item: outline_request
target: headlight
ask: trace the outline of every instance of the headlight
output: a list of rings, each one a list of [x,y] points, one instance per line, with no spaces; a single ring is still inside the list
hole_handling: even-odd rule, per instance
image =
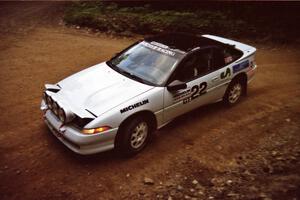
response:
[[[43,97],[42,97],[46,104],[47,104],[47,100],[48,94],[47,96],[46,92],[43,92]]]
[[[66,119],[66,115],[63,109],[61,108],[59,108],[58,113],[58,118],[64,123]]]

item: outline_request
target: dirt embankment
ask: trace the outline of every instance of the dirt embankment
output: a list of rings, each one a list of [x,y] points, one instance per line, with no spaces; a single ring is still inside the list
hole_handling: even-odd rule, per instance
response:
[[[60,24],[61,5],[56,3],[1,3],[0,10],[1,41],[0,46],[0,108],[1,112],[0,119],[0,199],[299,199],[300,177],[300,135],[300,47],[268,45],[246,41],[258,48],[257,56],[258,74],[249,88],[249,95],[238,105],[228,110],[220,104],[209,105],[198,109],[179,118],[155,134],[154,140],[142,153],[131,159],[121,159],[113,151],[91,156],[78,156],[71,152],[54,137],[43,123],[39,106],[44,83],[54,83],[71,74],[94,64],[104,61],[116,52],[133,42],[134,39],[114,38],[101,34],[90,34],[83,30],[69,29]]]

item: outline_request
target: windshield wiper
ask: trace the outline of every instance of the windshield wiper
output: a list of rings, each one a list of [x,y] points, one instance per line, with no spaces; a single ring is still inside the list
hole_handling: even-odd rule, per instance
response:
[[[143,79],[139,77],[134,74],[120,68],[117,69],[122,73],[125,74],[130,77],[140,82],[145,83],[149,83],[147,82]]]
[[[154,84],[150,82],[145,80],[142,78],[138,76],[137,76],[134,74],[122,69],[123,68],[120,68],[115,65],[110,61],[107,61],[107,63],[110,67],[116,71],[117,71],[122,74],[127,76],[142,83],[153,85]]]

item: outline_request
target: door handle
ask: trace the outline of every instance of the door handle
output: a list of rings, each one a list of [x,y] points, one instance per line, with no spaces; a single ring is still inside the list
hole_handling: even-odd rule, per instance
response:
[[[215,76],[217,77],[213,77],[211,80],[214,82],[218,80],[219,80],[219,76]]]

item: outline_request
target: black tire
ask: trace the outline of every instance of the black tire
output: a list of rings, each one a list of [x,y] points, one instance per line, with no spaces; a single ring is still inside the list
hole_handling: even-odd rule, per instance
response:
[[[152,130],[151,125],[148,119],[146,119],[140,116],[141,117],[136,117],[131,119],[123,125],[120,128],[117,139],[116,144],[117,149],[121,155],[128,156],[132,156],[138,153],[144,149],[148,143],[150,139],[152,134]],[[146,126],[147,131],[146,135],[144,139],[140,139],[141,144],[138,145],[138,141],[135,146],[134,144],[134,134],[136,134],[137,141],[139,136],[138,135],[137,130],[142,130],[143,126]]]
[[[247,85],[245,85],[245,82],[241,79],[234,79],[229,85],[227,89],[223,98],[223,102],[228,106],[233,106],[237,104],[241,99],[241,97],[245,94]]]

